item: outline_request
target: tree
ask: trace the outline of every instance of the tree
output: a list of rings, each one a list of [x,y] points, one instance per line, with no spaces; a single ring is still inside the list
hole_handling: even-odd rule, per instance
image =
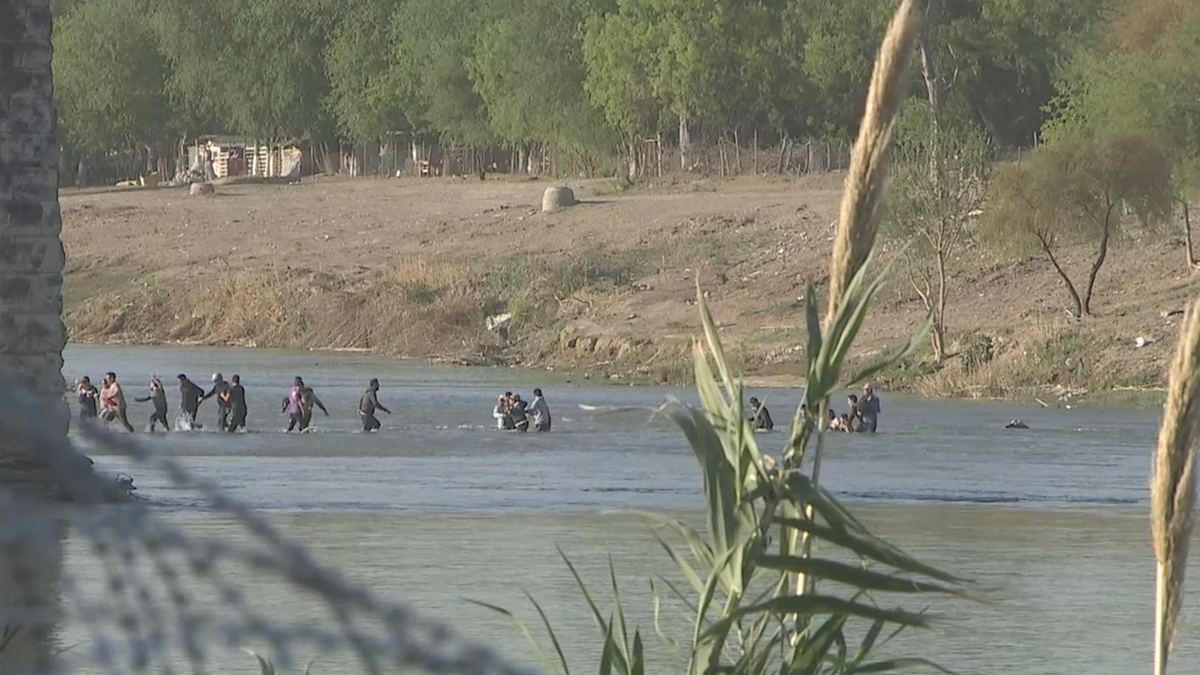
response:
[[[478,146],[488,145],[495,140],[485,103],[473,86],[468,65],[473,57],[478,34],[490,17],[486,12],[490,7],[471,0],[405,0],[400,12],[393,17],[392,36],[394,64],[391,70],[391,91],[418,131],[432,133],[447,139]]]
[[[587,18],[606,8],[608,3],[602,0],[518,0],[504,3],[506,11],[500,12],[478,33],[473,58],[468,62],[474,87],[485,103],[491,127],[500,138],[517,147],[543,143],[566,154],[582,158],[593,148],[611,148],[616,140],[602,113],[589,99],[584,89],[584,81],[587,75],[583,52],[583,26]]]
[[[326,134],[332,125],[325,109],[328,81],[324,68],[326,42],[333,16],[331,0],[258,0],[249,4],[238,0],[213,0],[201,4],[187,0],[164,0],[155,3],[156,30],[172,72],[169,85],[172,95],[184,104],[191,120],[219,125],[219,130],[270,141]]]
[[[325,69],[329,78],[328,105],[334,116],[338,130],[352,140],[380,139],[390,133],[410,129],[410,124],[401,100],[392,87],[392,71],[396,56],[390,46],[392,35],[392,17],[402,8],[403,0],[349,0],[338,7],[338,14],[325,56]]]
[[[941,363],[946,355],[945,335],[949,280],[949,265],[957,251],[971,236],[970,226],[974,213],[982,203],[991,172],[992,148],[986,136],[966,114],[934,110],[930,103],[909,103],[901,119],[897,133],[897,146],[883,230],[885,236],[903,247],[905,267],[910,283],[932,317],[932,345],[935,361]]]
[[[1072,299],[1072,313],[1076,318],[1091,314],[1096,280],[1115,238],[1122,233],[1127,223],[1126,208],[1142,223],[1151,226],[1169,217],[1173,203],[1169,160],[1152,139],[1142,135],[1122,134],[1085,141],[1063,141],[1039,150],[1028,163],[1007,167],[993,184],[984,223],[985,238],[995,245],[1001,245],[1020,252],[1035,251],[1047,255]],[[1097,247],[1080,295],[1078,283],[1069,276],[1056,254],[1064,243],[1089,243]]]
[[[137,147],[157,147],[174,139],[173,119],[166,93],[167,68],[159,51],[152,27],[147,18],[149,7],[145,0],[97,0],[77,5],[56,21],[54,62],[57,100],[66,142],[74,149],[94,153]]]
[[[1189,268],[1197,267],[1190,225],[1190,205],[1200,187],[1200,72],[1193,66],[1200,58],[1200,46],[1193,37],[1200,28],[1200,8],[1180,9],[1170,0],[1147,0],[1132,6],[1117,30],[1118,44],[1129,46],[1111,50],[1088,49],[1077,53],[1059,81],[1060,95],[1053,103],[1054,118],[1046,125],[1045,136],[1048,140],[1085,139],[1104,134],[1133,132],[1153,135],[1171,159],[1176,202],[1183,213],[1186,258]],[[1170,19],[1165,32],[1157,29]]]
[[[60,239],[61,219],[58,198],[56,115],[53,96],[51,17],[48,0],[16,0],[0,4],[0,137],[0,305],[0,369],[59,413],[40,421],[46,432],[65,442],[69,415],[63,398],[62,355],[67,333],[61,319],[64,252]],[[40,538],[8,542],[0,567],[0,602],[10,616],[28,617],[14,634],[6,630],[3,657],[4,671],[18,673],[49,672],[53,655],[54,616],[60,611],[57,587],[61,579],[64,527],[55,543]],[[19,435],[6,428],[0,442],[0,482],[4,489],[28,494],[40,509],[59,496],[58,476],[47,455],[24,444]],[[6,508],[1,521],[15,512]],[[0,522],[6,529],[20,523]]]
[[[681,169],[693,168],[689,151],[692,126],[699,121],[710,120],[720,107],[723,78],[732,74],[727,65],[735,62],[732,29],[737,9],[730,0],[618,0],[618,11],[590,23],[585,51],[589,76],[604,84],[592,88],[599,104],[618,128],[631,126],[629,122],[643,117],[637,110],[647,91],[662,111],[668,111],[677,122]],[[631,87],[637,94],[633,97],[624,91]]]

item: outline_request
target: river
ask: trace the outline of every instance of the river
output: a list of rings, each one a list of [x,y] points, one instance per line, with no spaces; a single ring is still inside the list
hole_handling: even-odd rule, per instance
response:
[[[562,546],[601,590],[610,553],[624,583],[631,615],[655,644],[646,580],[673,570],[634,509],[694,517],[701,502],[701,478],[682,434],[670,422],[640,410],[598,414],[579,407],[653,407],[669,396],[695,403],[694,390],[594,385],[555,374],[505,369],[432,367],[359,354],[187,348],[69,346],[65,354],[67,380],[117,371],[129,394],[143,395],[149,374],[157,373],[174,393],[173,377],[182,371],[204,387],[213,371],[241,375],[250,402],[250,433],[233,435],[199,432],[146,436],[149,445],[261,512],[351,579],[442,621],[524,663],[537,664],[508,622],[461,599],[470,598],[513,608],[531,619],[522,587],[544,604],[581,673],[598,659],[598,638],[554,546]],[[935,630],[903,633],[889,650],[929,658],[960,672],[1119,675],[1147,670],[1150,666],[1154,568],[1147,521],[1148,473],[1159,420],[1156,411],[1092,408],[1044,409],[1035,404],[926,401],[884,394],[880,434],[833,437],[823,468],[823,481],[878,532],[928,562],[1000,589],[999,601],[987,604],[934,602],[946,618]],[[205,536],[236,540],[240,529],[228,516],[209,510],[197,493],[174,488],[164,476],[97,453],[100,469],[133,473],[141,494],[164,518]],[[553,434],[503,434],[493,431],[492,400],[506,389],[526,394],[540,385],[556,414]],[[330,410],[328,418],[317,414],[314,434],[286,435],[279,405],[294,375],[302,375]],[[280,583],[254,583],[255,607],[269,616],[294,616],[317,610]],[[379,434],[360,434],[355,410],[358,398],[370,377],[382,380],[381,402],[392,409]],[[1186,603],[1172,670],[1200,668],[1200,634],[1190,622]],[[799,399],[796,390],[756,391],[784,427]],[[69,543],[68,565],[88,583],[103,583],[78,536]],[[652,674],[679,672],[668,651],[652,645]],[[355,665],[343,659],[322,659],[312,666],[314,675],[354,671]],[[252,673],[250,658],[234,653],[221,669]],[[130,419],[143,428],[149,404],[133,404]],[[87,639],[83,626],[68,623],[65,642]],[[787,435],[759,437],[771,454]],[[200,421],[214,426],[216,412],[206,402]],[[1004,430],[1010,418],[1026,421],[1029,430]],[[674,613],[663,621],[686,626]]]

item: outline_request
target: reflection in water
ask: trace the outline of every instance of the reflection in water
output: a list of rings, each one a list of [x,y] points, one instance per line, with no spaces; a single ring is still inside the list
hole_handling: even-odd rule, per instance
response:
[[[701,480],[680,434],[666,421],[635,412],[594,418],[577,404],[654,406],[668,393],[693,402],[693,391],[615,387],[578,387],[525,371],[428,368],[368,357],[226,351],[71,347],[67,353],[67,377],[116,369],[132,392],[143,371],[241,374],[250,395],[252,433],[230,437],[210,432],[153,437],[151,446],[263,511],[351,578],[533,663],[508,622],[462,602],[464,596],[524,610],[523,586],[543,602],[565,636],[568,650],[582,666],[598,658],[597,635],[553,546],[560,544],[603,591],[609,552],[624,576],[631,610],[654,646],[646,579],[674,572],[641,523],[623,510],[691,511],[699,504]],[[880,435],[833,437],[824,474],[826,485],[853,502],[878,531],[923,559],[1003,590],[1002,601],[987,605],[951,604],[948,623],[938,631],[905,633],[896,644],[899,653],[928,656],[962,672],[1116,675],[1144,670],[1150,661],[1153,567],[1146,516],[1147,480],[1157,421],[1153,412],[1122,410],[1044,410],[1039,407],[966,402],[936,403],[885,395]],[[158,510],[205,535],[228,540],[237,533],[221,516],[201,511],[195,494],[169,487],[162,476],[127,467],[118,457],[98,456],[98,466],[135,472],[142,493]],[[554,434],[499,434],[491,428],[491,402],[500,390],[524,391],[540,385],[557,411]],[[312,383],[333,413],[313,435],[284,436],[278,402],[296,373]],[[271,582],[254,580],[254,607],[269,617],[325,617],[312,604]],[[358,435],[354,404],[370,376],[383,380],[381,400],[395,411],[378,435]],[[1200,647],[1186,608],[1173,665],[1182,672],[1200,667]],[[72,541],[72,568],[100,584],[99,570],[86,568],[87,554]],[[313,674],[354,671],[352,660],[334,658],[315,664]],[[656,649],[654,674],[680,671],[667,649]],[[781,411],[796,401],[799,392],[772,391],[769,405]],[[236,651],[220,669],[253,670],[247,658]],[[765,448],[783,444],[785,433],[759,437]],[[1029,423],[1030,430],[1004,430],[1014,417]],[[65,642],[81,631],[73,625]]]

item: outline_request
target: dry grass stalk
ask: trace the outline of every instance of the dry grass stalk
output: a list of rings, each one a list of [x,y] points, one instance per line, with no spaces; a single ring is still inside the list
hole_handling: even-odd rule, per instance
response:
[[[830,300],[824,328],[828,331],[846,290],[857,271],[865,262],[873,249],[878,221],[878,208],[886,187],[887,164],[890,158],[891,134],[906,90],[908,67],[924,19],[926,0],[903,0],[890,23],[877,56],[858,136],[853,149],[850,168],[846,180],[830,272]],[[797,576],[796,595],[804,595],[810,592],[811,579],[801,572]],[[818,435],[812,475],[814,484],[819,480],[821,439]],[[801,538],[801,557],[810,557],[813,537],[806,532]],[[805,517],[811,521],[815,516],[810,504],[805,511]]]
[[[1157,564],[1156,592],[1155,675],[1164,675],[1181,606],[1189,545],[1194,524],[1196,501],[1196,445],[1200,437],[1200,300],[1189,311],[1184,323],[1170,374],[1167,401],[1154,463],[1151,490],[1151,512],[1153,547]]]
[[[907,87],[908,68],[924,19],[926,0],[904,0],[895,14],[879,50],[845,184],[830,270],[829,304],[825,322],[828,327],[852,278],[865,262],[873,249],[877,230],[879,207],[884,193],[891,150],[891,136]]]

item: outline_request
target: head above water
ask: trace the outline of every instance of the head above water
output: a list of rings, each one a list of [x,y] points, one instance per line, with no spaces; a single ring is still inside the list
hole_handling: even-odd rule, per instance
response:
[[[186,375],[181,373],[182,374],[178,374],[177,378],[179,382],[183,383],[188,381],[188,379]]]
[[[759,404],[759,400],[755,397],[751,397],[749,400],[750,405],[753,406],[758,406]]]
[[[507,398],[511,398],[513,397],[513,393],[510,391],[508,391],[504,393],[504,397]]]
[[[105,378],[107,380],[111,382],[115,382],[117,378],[115,373],[110,371],[111,372],[106,373]]]
[[[848,397],[848,401],[851,403],[856,403],[858,402],[858,398],[855,394],[850,394]]]
[[[871,385],[870,384],[866,384],[863,388],[863,393],[869,396],[873,393],[873,389]]]
[[[518,402],[522,400],[519,394],[514,394],[512,398],[513,398],[513,401]]]
[[[300,376],[295,376],[293,382],[293,387],[301,387],[305,384]]]
[[[217,372],[211,376],[211,382],[218,383],[223,381],[223,377],[221,373]]]
[[[541,389],[536,387],[533,391],[534,396],[537,397],[542,397],[543,393]]]
[[[238,374],[234,374],[231,379],[231,383],[234,384],[240,384],[240,377]]]
[[[79,379],[80,384],[89,384],[91,383],[90,378],[89,376],[84,376]]]
[[[372,378],[369,382],[369,388],[374,389],[379,389],[380,385],[378,378]]]

